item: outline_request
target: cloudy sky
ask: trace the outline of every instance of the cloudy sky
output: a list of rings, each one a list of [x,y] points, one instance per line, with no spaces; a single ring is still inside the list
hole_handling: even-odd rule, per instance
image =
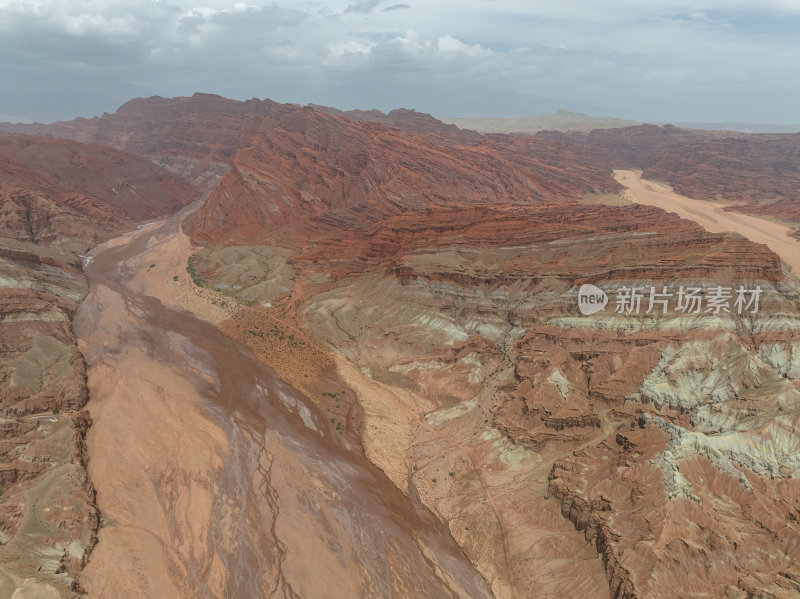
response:
[[[112,112],[130,97],[190,95],[198,90],[240,99],[267,97],[279,101],[328,104],[346,109],[411,107],[440,116],[524,116],[563,108],[592,114],[656,121],[727,121],[800,124],[800,0],[356,0],[223,2],[219,0],[0,0],[0,120],[56,120]]]

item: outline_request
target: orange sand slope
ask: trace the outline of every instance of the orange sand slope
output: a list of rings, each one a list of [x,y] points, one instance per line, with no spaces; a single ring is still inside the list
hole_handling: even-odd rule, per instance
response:
[[[642,179],[641,171],[625,170],[614,170],[614,176],[618,182],[627,187],[626,196],[635,203],[658,207],[677,214],[681,217],[695,221],[709,231],[714,233],[729,232],[736,232],[757,243],[765,244],[791,266],[793,274],[800,275],[800,242],[790,236],[791,228],[760,218],[724,210],[726,205],[710,201],[693,199],[677,194],[667,185]]]

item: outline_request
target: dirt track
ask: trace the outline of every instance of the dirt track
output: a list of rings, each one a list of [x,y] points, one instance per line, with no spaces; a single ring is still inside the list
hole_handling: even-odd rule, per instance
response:
[[[795,275],[800,275],[800,242],[790,236],[791,228],[764,219],[725,210],[725,205],[705,200],[692,199],[678,194],[667,185],[647,180],[641,178],[641,171],[625,170],[615,170],[614,174],[617,181],[627,187],[626,197],[635,203],[658,207],[677,214],[681,217],[695,221],[709,231],[714,233],[735,232],[757,243],[766,245],[790,265]]]

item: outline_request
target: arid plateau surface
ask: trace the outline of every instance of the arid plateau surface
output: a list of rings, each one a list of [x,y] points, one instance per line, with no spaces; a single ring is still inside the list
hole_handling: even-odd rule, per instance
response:
[[[252,598],[256,597],[785,598],[800,596],[800,281],[792,274],[799,266],[798,135],[747,135],[644,125],[579,133],[489,134],[463,130],[412,110],[351,112],[198,94],[190,98],[134,99],[112,114],[49,125],[0,125],[0,230],[0,448],[0,597]],[[584,310],[585,288],[597,304]]]

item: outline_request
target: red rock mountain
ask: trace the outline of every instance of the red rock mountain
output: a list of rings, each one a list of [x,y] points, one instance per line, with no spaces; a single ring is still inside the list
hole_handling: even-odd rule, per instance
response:
[[[263,115],[274,109],[286,109],[268,100],[240,102],[206,94],[196,94],[190,98],[168,98],[154,97],[129,101],[112,114],[106,113],[99,117],[47,124],[0,125],[0,129],[12,132],[60,137],[87,143],[105,145],[139,154],[206,189],[213,185],[227,170],[229,162],[238,148],[248,146],[253,132],[258,126]]]
[[[199,193],[191,184],[159,167],[145,158],[108,148],[83,144],[67,140],[18,135],[0,134],[0,235],[39,244],[62,243],[69,239],[92,243],[110,235],[131,228],[134,224],[173,212],[197,198]]]
[[[800,134],[749,134],[719,131],[704,131],[649,125],[571,133],[545,131],[537,134],[533,143],[529,136],[501,135],[484,136],[443,123],[426,114],[400,108],[387,114],[376,111],[347,111],[311,104],[314,111],[361,122],[376,122],[400,131],[438,136],[460,145],[495,145],[495,150],[514,162],[513,154],[571,170],[577,165],[594,169],[593,177],[609,168],[643,168],[645,177],[670,182],[679,193],[701,199],[723,199],[741,203],[737,209],[800,222],[799,194]],[[120,107],[115,113],[93,118],[48,124],[0,124],[0,130],[67,138],[86,143],[103,144],[142,155],[178,174],[188,178],[204,190],[210,190],[227,171],[237,151],[249,147],[263,137],[265,116],[273,121],[301,107],[253,99],[241,102],[207,94],[196,94],[192,97],[135,99]],[[598,186],[610,186],[607,180]]]
[[[187,227],[195,241],[219,240],[233,235],[241,239],[256,239],[261,231],[302,221],[313,227],[355,229],[371,225],[391,215],[437,207],[497,206],[510,205],[529,206],[547,202],[572,200],[595,192],[613,191],[618,187],[615,181],[574,152],[564,152],[547,140],[526,140],[526,144],[513,140],[455,143],[452,139],[432,134],[410,133],[372,122],[358,122],[304,108],[270,112],[264,119],[250,147],[240,150],[233,159],[231,168]]]
[[[362,142],[359,137],[369,130],[372,137],[377,139],[385,129],[396,129],[395,138],[402,138],[401,132],[426,135],[427,139],[415,141],[422,149],[431,144],[440,152],[456,154],[458,149],[448,149],[447,145],[470,146],[491,146],[509,162],[517,163],[523,168],[548,166],[563,169],[562,180],[569,171],[570,176],[599,189],[618,189],[602,168],[596,168],[576,145],[565,150],[563,144],[540,140],[518,144],[512,137],[494,136],[495,141],[489,142],[483,136],[447,125],[426,114],[402,108],[386,115],[377,111],[345,111],[313,105],[314,109],[256,99],[241,102],[199,92],[191,97],[134,99],[121,106],[116,112],[99,117],[47,124],[18,124],[0,123],[0,130],[28,134],[55,136],[93,144],[107,145],[144,156],[177,174],[188,178],[205,190],[210,190],[227,171],[237,152],[263,143],[273,128],[300,131],[298,123],[308,120],[308,127],[330,130],[329,137],[335,142],[352,125],[351,142]],[[381,124],[384,128],[373,128],[366,122],[360,127],[352,121],[368,121]],[[480,170],[498,168],[487,154],[487,161]],[[576,190],[588,187],[578,182]],[[343,147],[344,154],[353,148]]]
[[[536,136],[566,144],[576,144],[591,156],[594,164],[603,164],[610,168],[640,168],[645,178],[668,182],[681,194],[692,198],[736,202],[735,210],[782,218],[800,225],[800,134],[748,134],[732,132],[691,130],[668,126],[641,125],[627,128],[598,130],[586,133],[541,132]]]

